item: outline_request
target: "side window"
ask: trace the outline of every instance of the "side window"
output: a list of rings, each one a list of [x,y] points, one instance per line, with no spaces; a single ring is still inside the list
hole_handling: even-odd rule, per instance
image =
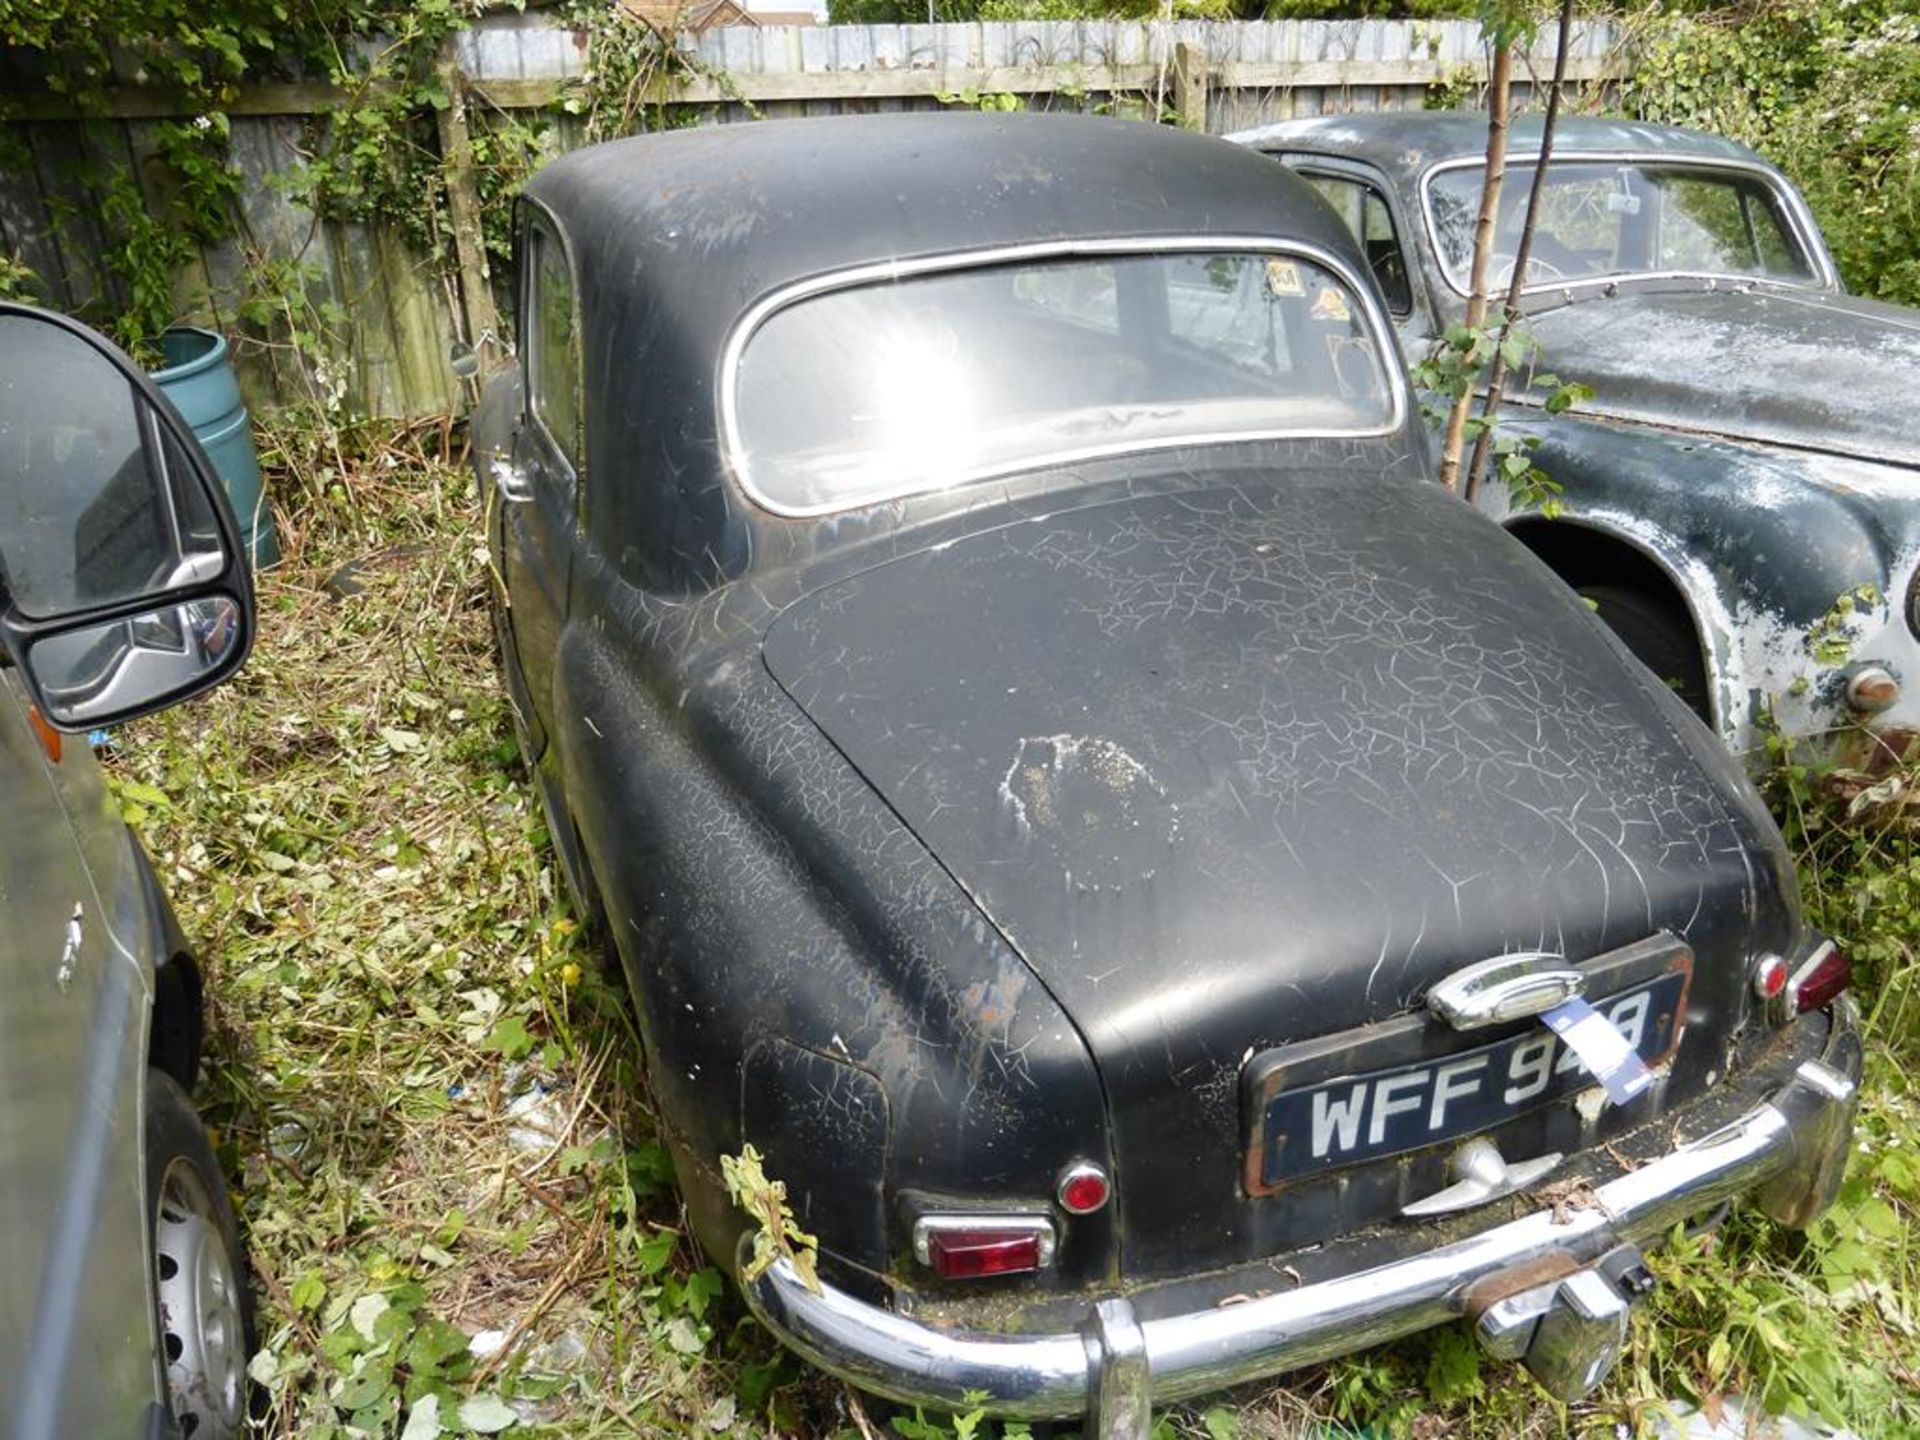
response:
[[[1382,292],[1390,314],[1402,319],[1412,313],[1412,297],[1404,255],[1394,229],[1390,209],[1382,193],[1367,182],[1343,175],[1303,172],[1303,176],[1337,211],[1361,245],[1373,275]]]
[[[547,225],[535,219],[528,228],[528,393],[531,411],[570,466],[579,469],[581,410],[578,322],[573,280],[564,249]]]

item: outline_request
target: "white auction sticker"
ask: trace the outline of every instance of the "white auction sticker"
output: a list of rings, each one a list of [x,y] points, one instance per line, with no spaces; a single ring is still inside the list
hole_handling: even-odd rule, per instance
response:
[[[1574,1051],[1588,1071],[1602,1084],[1615,1104],[1624,1105],[1652,1084],[1653,1074],[1621,1029],[1582,998],[1575,997],[1543,1013],[1540,1019]]]

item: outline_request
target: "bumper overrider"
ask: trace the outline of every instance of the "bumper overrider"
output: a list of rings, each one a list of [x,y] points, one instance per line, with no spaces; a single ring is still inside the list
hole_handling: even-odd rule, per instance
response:
[[[742,1288],[760,1321],[806,1360],[862,1389],[903,1402],[1028,1420],[1087,1414],[1089,1435],[1114,1440],[1147,1436],[1151,1405],[1195,1396],[1338,1356],[1454,1319],[1470,1318],[1483,1345],[1498,1357],[1523,1360],[1548,1389],[1571,1399],[1599,1384],[1624,1346],[1628,1306],[1652,1284],[1636,1248],[1732,1199],[1748,1197],[1779,1222],[1802,1227],[1831,1202],[1845,1166],[1862,1057],[1857,1012],[1844,998],[1833,1006],[1823,1041],[1814,1016],[1803,1027],[1810,1054],[1787,1052],[1769,1096],[1730,1123],[1595,1187],[1581,1208],[1545,1208],[1459,1241],[1365,1270],[1221,1308],[1143,1319],[1124,1295],[1094,1300],[1081,1329],[1059,1333],[1006,1335],[935,1328],[827,1286],[812,1292],[786,1261],[776,1263]]]

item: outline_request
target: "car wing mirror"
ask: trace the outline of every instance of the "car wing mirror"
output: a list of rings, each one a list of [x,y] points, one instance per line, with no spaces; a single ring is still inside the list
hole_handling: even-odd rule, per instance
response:
[[[195,695],[233,674],[249,651],[255,619],[250,575],[231,508],[198,441],[145,374],[106,339],[67,318],[25,306],[0,303],[0,641],[42,716],[57,729],[82,730],[135,717]]]

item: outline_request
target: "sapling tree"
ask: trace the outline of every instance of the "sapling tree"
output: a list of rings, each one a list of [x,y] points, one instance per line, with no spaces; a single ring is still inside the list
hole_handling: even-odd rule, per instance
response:
[[[1573,14],[1573,0],[1561,0],[1553,72],[1543,123],[1537,163],[1533,171],[1522,228],[1515,247],[1490,372],[1480,410],[1480,423],[1466,472],[1464,495],[1470,501],[1475,500],[1494,446],[1494,421],[1512,361],[1531,358],[1533,344],[1523,329],[1520,303],[1527,276],[1564,89]],[[1549,388],[1548,408],[1562,409],[1579,399],[1583,387],[1559,384],[1557,377],[1536,377]],[[1524,479],[1535,472],[1525,449],[1510,452],[1505,468],[1509,479]],[[1476,252],[1482,238],[1476,234]]]
[[[1537,33],[1537,19],[1527,6],[1514,0],[1488,0],[1479,16],[1492,51],[1487,105],[1489,117],[1484,186],[1475,224],[1469,275],[1469,304],[1464,322],[1449,326],[1436,350],[1416,369],[1420,384],[1450,396],[1441,457],[1441,483],[1473,499],[1490,460],[1498,456],[1502,474],[1517,502],[1538,504],[1548,515],[1555,512],[1558,486],[1532,464],[1530,439],[1498,435],[1494,419],[1508,375],[1514,367],[1530,361],[1537,346],[1521,324],[1520,307],[1565,75],[1572,20],[1572,0],[1561,0],[1558,43],[1545,125],[1522,228],[1513,252],[1500,314],[1488,323],[1495,241],[1506,172],[1514,49]],[[1585,388],[1548,376],[1534,376],[1533,386],[1547,390],[1546,408],[1551,412],[1563,410],[1583,397]],[[1473,414],[1476,395],[1482,398],[1478,415]],[[1469,463],[1467,441],[1474,442]]]

